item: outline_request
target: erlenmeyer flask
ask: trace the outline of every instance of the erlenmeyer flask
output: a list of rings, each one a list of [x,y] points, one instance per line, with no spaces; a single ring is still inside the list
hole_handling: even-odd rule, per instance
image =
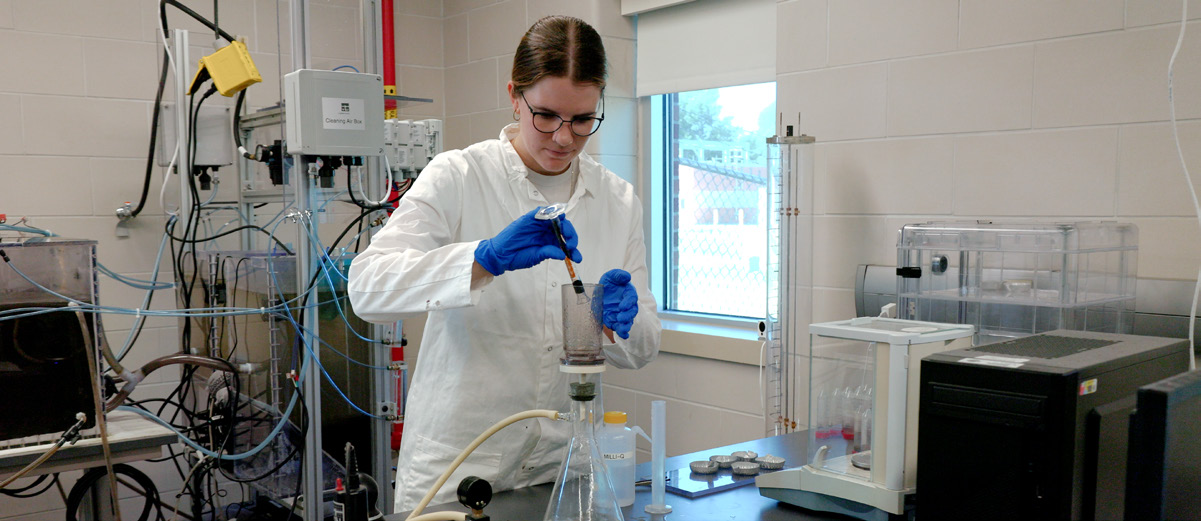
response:
[[[594,412],[593,393],[581,393],[583,387],[599,387],[599,383],[572,383],[573,413],[573,436],[553,490],[543,521],[625,521],[615,496],[609,475],[597,446],[592,424],[589,420]]]

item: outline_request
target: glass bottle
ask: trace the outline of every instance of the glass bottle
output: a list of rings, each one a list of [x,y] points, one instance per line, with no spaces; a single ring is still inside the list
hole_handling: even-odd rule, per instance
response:
[[[571,383],[570,395],[573,401],[573,435],[553,489],[543,521],[625,521],[618,505],[611,480],[599,451],[591,421],[594,411],[594,399],[600,382]]]
[[[853,390],[847,385],[842,396],[843,400],[840,412],[841,416],[841,437],[848,442],[854,438],[854,425],[856,414],[856,405],[859,401],[859,390]]]

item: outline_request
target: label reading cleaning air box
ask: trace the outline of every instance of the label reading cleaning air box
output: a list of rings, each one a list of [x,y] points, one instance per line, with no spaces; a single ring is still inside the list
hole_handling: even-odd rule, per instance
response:
[[[335,130],[365,130],[365,103],[363,99],[343,98],[328,98],[322,97],[323,128]]]

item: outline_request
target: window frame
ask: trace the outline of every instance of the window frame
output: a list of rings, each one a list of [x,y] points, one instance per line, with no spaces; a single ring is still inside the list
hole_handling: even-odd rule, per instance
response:
[[[671,256],[668,250],[674,231],[670,230],[672,205],[668,197],[675,197],[669,185],[673,159],[667,148],[672,139],[673,127],[669,125],[673,103],[667,101],[677,99],[678,92],[639,98],[640,127],[643,132],[642,147],[645,152],[642,156],[642,202],[645,216],[644,231],[647,238],[647,259],[650,270],[650,287],[658,303],[658,311],[666,326],[671,322],[728,328],[736,332],[729,336],[745,337],[747,331],[757,334],[761,323],[766,317],[766,293],[761,316],[752,317],[682,310],[668,308],[677,296],[671,280],[678,275],[678,267],[671,266]]]

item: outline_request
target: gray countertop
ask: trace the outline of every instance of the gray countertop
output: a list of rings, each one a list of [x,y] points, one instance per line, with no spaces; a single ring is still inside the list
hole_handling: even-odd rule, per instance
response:
[[[622,509],[625,521],[686,521],[748,520],[771,521],[798,520],[847,520],[844,516],[806,510],[761,496],[755,486],[751,484],[692,499],[667,492],[665,501],[673,508],[673,512],[665,516],[654,516],[645,513],[644,506],[651,502],[651,490],[649,486],[637,486],[634,505]],[[709,455],[726,454],[741,450],[755,451],[760,455],[770,454],[785,457],[789,468],[800,465],[804,461],[807,436],[804,431],[735,444],[665,459],[665,469],[670,470],[687,467],[689,462],[708,459]],[[485,511],[493,521],[541,521],[547,506],[552,488],[552,483],[532,487],[496,493]],[[423,513],[447,510],[469,512],[466,508],[456,502],[428,507]],[[650,463],[644,463],[637,466],[637,475],[643,479],[650,474]],[[390,521],[402,521],[409,515],[405,512],[384,517]],[[444,486],[457,486],[457,483],[448,483]]]

